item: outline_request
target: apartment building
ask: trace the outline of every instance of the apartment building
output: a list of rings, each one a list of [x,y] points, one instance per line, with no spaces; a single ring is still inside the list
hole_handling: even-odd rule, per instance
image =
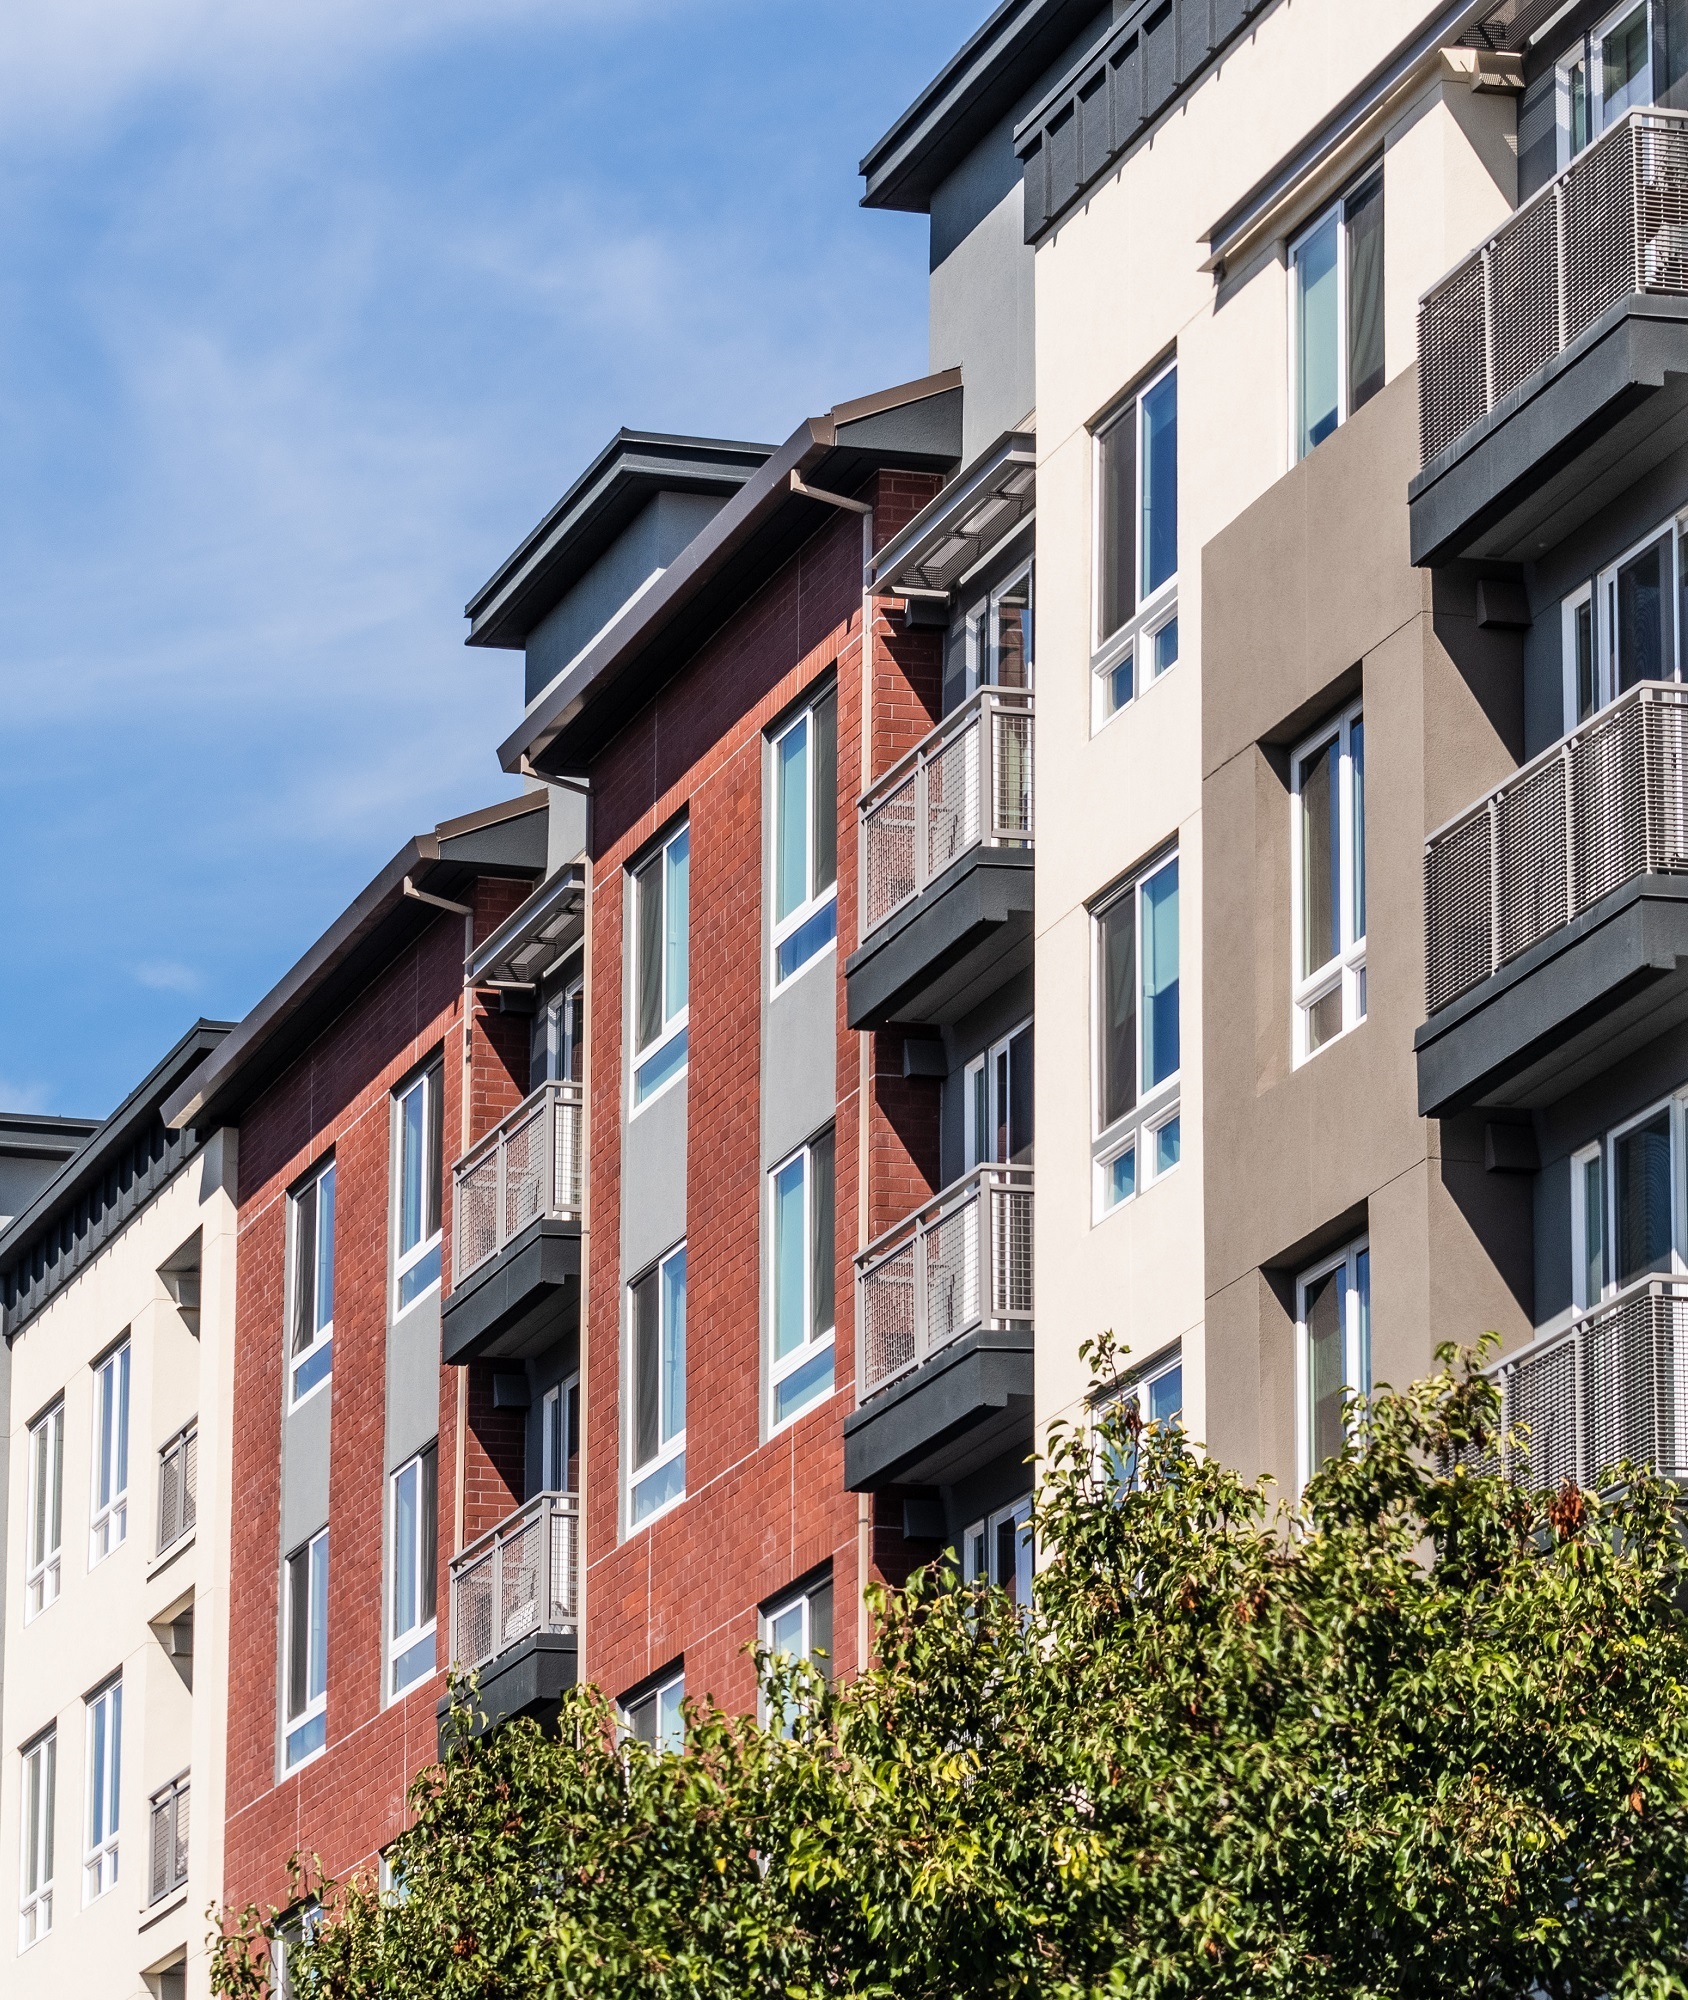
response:
[[[204,1124],[169,1131],[160,1106],[227,1035],[226,1024],[198,1022],[103,1124],[7,1136],[74,1148],[0,1235],[0,1321],[10,1362],[4,1621],[7,1653],[0,1695],[0,1880],[17,1890],[3,1951],[8,1995],[81,1993],[165,2000],[209,1992],[204,1912],[220,1892],[227,1676],[236,1134]]]

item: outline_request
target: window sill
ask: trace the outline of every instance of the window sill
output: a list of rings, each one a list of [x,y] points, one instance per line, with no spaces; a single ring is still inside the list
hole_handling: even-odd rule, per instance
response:
[[[147,1907],[139,1913],[138,1934],[143,1934],[167,1917],[179,1911],[186,1905],[188,1898],[188,1889],[186,1884],[169,1894],[158,1903]]]
[[[782,979],[776,975],[770,990],[770,998],[781,997],[793,988],[812,970],[830,957],[835,961],[837,957],[837,941],[836,934],[816,950],[809,958]]]
[[[645,1532],[682,1506],[690,1496],[686,1491],[682,1491],[660,1505],[634,1523],[630,1519],[624,1540],[630,1540]],[[629,1515],[632,1503],[629,1499]]]
[[[1364,1028],[1370,1017],[1368,1013],[1344,1027],[1316,1048],[1298,1056],[1292,1063],[1292,1072],[1299,1072]]]

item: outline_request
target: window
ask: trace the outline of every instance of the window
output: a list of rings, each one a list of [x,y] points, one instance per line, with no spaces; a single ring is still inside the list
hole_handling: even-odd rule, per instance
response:
[[[771,1424],[776,1428],[832,1391],[834,1384],[835,1310],[835,1138],[830,1129],[802,1148],[770,1174],[771,1306],[772,1344],[771,1387]]]
[[[1183,1409],[1181,1347],[1176,1346],[1139,1370],[1117,1394],[1109,1398],[1098,1410],[1098,1416],[1110,1419],[1134,1409],[1143,1426],[1180,1423]],[[1122,1435],[1109,1439],[1102,1451],[1099,1473],[1121,1492],[1137,1484],[1135,1450]]]
[[[677,1673],[622,1706],[626,1735],[656,1750],[679,1753],[684,1747],[684,1720],[682,1709],[684,1694],[683,1675]]]
[[[291,1398],[296,1403],[328,1379],[331,1371],[334,1289],[335,1164],[333,1160],[312,1173],[288,1199],[290,1367]]]
[[[20,1950],[28,1949],[52,1928],[56,1797],[56,1730],[50,1729],[22,1752],[21,1810]]]
[[[982,685],[1028,691],[1032,686],[1033,636],[1032,564],[1027,563],[975,607],[967,619],[967,695],[974,694]]]
[[[284,1678],[285,1682],[285,1766],[293,1768],[322,1750],[326,1741],[326,1679],[328,1576],[328,1537],[326,1529],[287,1560],[285,1578]]]
[[[1304,1274],[1297,1282],[1299,1425],[1299,1476],[1303,1486],[1325,1461],[1341,1452],[1350,1434],[1345,1413],[1345,1400],[1369,1395],[1371,1389],[1369,1251],[1362,1241]]]
[[[294,1975],[294,1953],[299,1946],[314,1942],[321,1927],[322,1913],[320,1903],[312,1896],[277,1920],[271,1935],[271,1962],[276,1971],[273,1986],[274,2000],[298,2000],[298,1985]]]
[[[395,1100],[396,1178],[396,1311],[401,1313],[441,1282],[441,1207],[443,1066],[436,1063],[398,1092]]]
[[[391,1524],[389,1644],[389,1696],[395,1697],[435,1671],[438,1474],[436,1445],[431,1445],[391,1475],[389,1512]]]
[[[1007,1591],[1017,1605],[1030,1606],[1033,1569],[1033,1541],[1031,1523],[1031,1499],[1029,1495],[969,1527],[964,1537],[963,1572],[966,1583],[991,1583]]]
[[[545,1080],[583,1081],[584,1005],[583,982],[576,976],[546,1005],[543,1028],[542,1073]]]
[[[118,1875],[118,1843],[120,1812],[122,1740],[122,1683],[119,1677],[87,1701],[87,1835],[84,1871],[84,1900],[89,1903],[117,1884]]]
[[[1169,366],[1107,419],[1094,434],[1095,600],[1093,721],[1098,726],[1128,704],[1146,686],[1178,660],[1177,381],[1175,366]]]
[[[93,1489],[91,1499],[90,1568],[126,1538],[130,1367],[130,1347],[126,1338],[94,1371]]]
[[[149,1904],[156,1904],[187,1886],[191,1790],[190,1775],[185,1772],[153,1794],[149,1802]]]
[[[1033,1156],[1034,1110],[1034,1025],[1028,1021],[968,1065],[965,1072],[964,1123],[964,1158],[967,1171],[983,1163],[1031,1164]]]
[[[684,1496],[685,1487],[685,1426],[686,1360],[685,1337],[686,1251],[682,1245],[630,1286],[632,1360],[633,1364],[631,1522],[635,1527]]]
[[[580,1413],[579,1377],[577,1373],[546,1392],[541,1404],[541,1452],[543,1492],[576,1493],[579,1489]]]
[[[1176,1166],[1182,1150],[1177,1086],[1180,1066],[1178,861],[1175,855],[1126,885],[1093,911],[1094,1005],[1095,1012],[1094,1211],[1099,1219]]]
[[[1627,0],[1579,40],[1569,58],[1560,64],[1557,74],[1557,113],[1559,164],[1563,167],[1628,110],[1653,103],[1653,23],[1648,0]]]
[[[159,1455],[157,1552],[161,1554],[192,1531],[196,1522],[197,1500],[197,1421],[188,1425],[163,1447]]]
[[[833,1676],[833,1584],[830,1576],[764,1612],[760,1620],[762,1645],[769,1655],[810,1662],[829,1686]],[[788,1703],[781,1720],[788,1733],[796,1717],[795,1705]],[[763,1703],[763,1721],[769,1720]]]
[[[689,910],[689,828],[682,827],[636,870],[633,878],[634,914],[634,1064],[633,1101],[635,1110],[683,1072],[687,1059]]]
[[[1383,174],[1380,166],[1331,207],[1290,247],[1295,460],[1302,459],[1382,388],[1385,377],[1384,322],[1384,225]]]
[[[60,1591],[64,1410],[62,1400],[36,1420],[29,1430],[26,1622],[55,1601]]]
[[[1684,1268],[1681,1181],[1686,1104],[1680,1096],[1632,1118],[1572,1158],[1573,1300],[1578,1311],[1590,1310],[1612,1295],[1649,1276]]]
[[[1571,730],[1641,681],[1678,679],[1680,613],[1677,606],[1688,596],[1688,523],[1688,516],[1665,524],[1564,600],[1562,608],[1562,647],[1566,730]]]
[[[1292,926],[1295,1061],[1300,1063],[1365,1018],[1367,1010],[1364,748],[1363,713],[1355,706],[1298,751],[1293,759],[1291,853],[1295,891]]]
[[[837,816],[836,689],[831,689],[795,718],[772,741],[774,829],[773,982],[776,989],[836,940]]]

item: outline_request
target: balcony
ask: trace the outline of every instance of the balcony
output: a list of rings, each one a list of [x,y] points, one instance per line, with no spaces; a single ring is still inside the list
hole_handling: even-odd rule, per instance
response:
[[[148,1904],[154,1906],[186,1887],[188,1872],[189,1817],[190,1786],[189,1775],[185,1772],[153,1795],[149,1803],[149,1871]]]
[[[1031,1434],[1033,1321],[1033,1173],[1030,1167],[987,1165],[976,1168],[868,1247],[856,1260],[858,1409],[845,1421],[846,1485],[860,1492],[891,1484],[951,1484],[1023,1439],[1029,1450]]]
[[[1425,842],[1427,1020],[1416,1036],[1420,1113],[1437,1117],[1475,1106],[1535,1106],[1549,1103],[1688,1014],[1688,688],[1673,682],[1640,683]]]
[[[478,1673],[478,1700],[489,1727],[519,1713],[546,1716],[577,1677],[579,1618],[579,1505],[574,1493],[541,1493],[466,1548],[450,1566],[452,1657],[458,1667]]]
[[[585,1114],[583,1085],[554,1079],[543,1084],[460,1160],[453,1171],[453,1285],[442,1311],[442,1353],[447,1363],[463,1363],[482,1356],[520,1357],[556,1338],[561,1315],[578,1306]]]
[[[197,1514],[197,1421],[184,1428],[160,1450],[158,1476],[158,1524],[156,1553],[161,1556],[194,1530]]]
[[[1529,1484],[1536,1489],[1558,1488],[1567,1478],[1593,1490],[1618,1462],[1647,1463],[1664,1476],[1688,1481],[1688,1286],[1662,1277],[1638,1282],[1561,1333],[1507,1357],[1490,1370],[1503,1391],[1503,1436],[1527,1430]],[[1520,1455],[1507,1449],[1504,1457],[1516,1464]]]
[[[1639,109],[1626,115],[1422,297],[1419,321],[1422,470],[1408,489],[1412,562],[1437,567],[1459,557],[1527,561],[1558,541],[1677,448],[1688,397],[1688,114]]]

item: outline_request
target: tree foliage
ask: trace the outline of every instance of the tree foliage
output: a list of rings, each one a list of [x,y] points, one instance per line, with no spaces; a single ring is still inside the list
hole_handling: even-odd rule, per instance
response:
[[[1198,1451],[1177,1428],[1140,1429],[1129,1409],[1054,1440],[1034,1514],[1041,1561],[1032,1607],[934,1570],[874,1597],[876,1668],[829,1691],[807,1668],[766,1661],[771,1712],[796,1711],[788,1733],[694,1703],[681,1756],[618,1741],[609,1707],[588,1687],[570,1695],[555,1734],[518,1721],[475,1740],[466,1728],[413,1790],[413,1823],[397,1848],[402,1902],[363,1882],[319,1885],[325,1920],[292,1959],[300,2000],[701,2000],[748,1995],[1183,2000],[1183,1996],[1508,1996],[1688,1996],[1688,1631],[1676,1488],[1635,1467],[1615,1468],[1614,1493],[1539,1492],[1494,1470],[1497,1397],[1470,1357],[1445,1349],[1429,1381],[1374,1397],[1357,1442],[1316,1476],[1294,1511]],[[216,1954],[217,1991],[250,2000],[266,1988],[266,1920],[254,1910],[230,1921]]]

